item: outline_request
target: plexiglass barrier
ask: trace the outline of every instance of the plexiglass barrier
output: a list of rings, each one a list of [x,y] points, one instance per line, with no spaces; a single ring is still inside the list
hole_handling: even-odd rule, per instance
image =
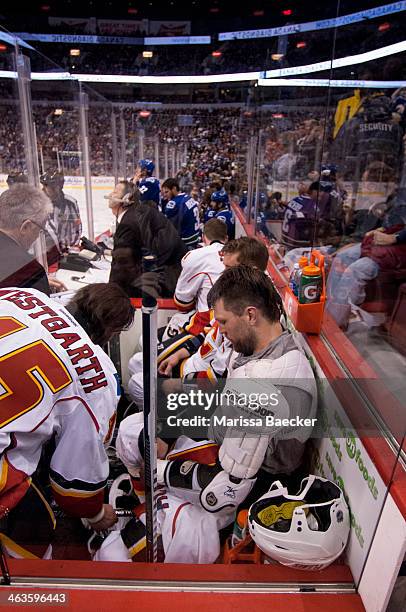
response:
[[[375,534],[384,518],[390,484],[399,478],[399,460],[406,429],[402,400],[404,387],[405,282],[403,275],[404,241],[404,93],[402,53],[335,67],[334,60],[353,54],[365,54],[401,41],[399,26],[381,28],[382,18],[302,35],[286,35],[264,46],[263,71],[287,70],[302,66],[301,82],[287,72],[292,82],[273,82],[277,75],[252,83],[167,86],[167,99],[162,101],[162,85],[96,84],[91,88],[73,78],[55,79],[63,71],[36,51],[10,45],[0,57],[6,76],[1,77],[3,126],[0,131],[2,191],[8,175],[26,173],[31,183],[46,185],[50,174],[64,175],[64,193],[77,203],[83,235],[93,239],[117,224],[106,198],[120,179],[133,178],[139,159],[153,159],[157,178],[177,177],[180,189],[198,200],[202,225],[211,206],[213,192],[226,193],[237,217],[238,233],[254,233],[268,244],[272,261],[269,272],[282,293],[296,261],[316,248],[325,255],[327,282],[327,305],[320,337],[295,334],[312,365],[318,388],[316,423],[293,479],[285,478],[296,494],[301,478],[312,472],[337,484],[350,510],[350,536],[344,553],[323,571],[299,571],[277,563],[273,556],[248,558],[258,566],[248,581],[300,585],[345,584],[356,589],[376,559],[373,547]],[[83,561],[102,559],[118,566],[116,552],[107,545],[115,538],[123,561],[133,560],[134,579],[140,579],[141,557],[131,554],[142,540],[126,548],[126,517],[120,517],[122,532],[96,534],[52,501],[45,456],[40,482],[56,516],[53,559]],[[195,520],[202,532],[187,535],[182,524],[183,548],[178,558],[168,551],[175,532],[161,545],[171,563],[193,558],[195,582],[210,575],[231,582],[241,580],[241,567],[231,563],[228,538],[234,527],[234,516],[216,525],[209,506],[217,503],[215,492]],[[114,351],[124,383],[118,423],[133,410],[128,359],[142,350],[140,305],[133,328],[121,336],[121,351]],[[335,528],[340,532],[345,515],[307,520],[309,540],[316,530]],[[199,567],[196,546],[214,526],[214,548],[202,559],[211,566]],[[109,488],[125,470],[112,443],[107,452],[110,461]],[[179,512],[161,497],[161,535]],[[74,291],[89,281],[89,273],[67,273],[63,278]],[[159,309],[159,326],[164,327],[175,310],[172,303]],[[293,516],[276,504],[282,533]],[[11,557],[21,557],[4,530],[3,547]],[[305,67],[315,61],[331,63],[315,74],[304,72]],[[12,574],[24,575],[24,566],[10,562]],[[92,271],[92,280],[108,280],[108,268],[98,276]],[[37,548],[34,528],[26,549]],[[65,578],[81,576],[67,564]],[[97,569],[98,580],[111,578],[107,565],[105,573]],[[40,554],[29,552],[29,559],[38,559],[38,571],[41,575]],[[189,437],[206,439],[207,432],[199,430]],[[282,480],[287,476],[276,469],[270,474]],[[232,41],[242,51],[248,41]],[[227,565],[226,573],[217,572],[217,565]],[[82,576],[93,576],[87,565]],[[353,40],[350,53],[344,41]],[[128,568],[122,574],[132,580]],[[229,496],[237,494],[230,484]],[[329,17],[336,17],[336,6]]]

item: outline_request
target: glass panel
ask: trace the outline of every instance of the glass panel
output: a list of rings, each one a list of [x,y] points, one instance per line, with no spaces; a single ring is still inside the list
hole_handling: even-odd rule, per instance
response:
[[[24,149],[23,129],[22,129],[20,104],[18,96],[18,85],[16,77],[15,49],[13,43],[0,39],[0,70],[1,104],[2,120],[0,130],[0,145],[1,149],[0,158],[0,171],[2,175],[1,188],[3,191],[7,186],[7,177],[9,174],[27,171]],[[6,31],[0,28],[0,34],[9,35]]]
[[[335,83],[337,79],[373,80],[375,67],[385,80],[398,78],[388,59],[377,60],[369,77],[353,66],[316,73],[323,83],[311,81],[255,86],[251,83],[188,85],[97,84],[92,89],[74,80],[50,80],[63,70],[40,54],[27,49],[33,71],[47,72],[49,80],[31,80],[32,108],[41,174],[57,171],[64,174],[64,193],[78,202],[84,235],[92,239],[103,233],[110,241],[117,224],[105,198],[119,180],[133,177],[139,159],[152,159],[156,167],[154,173],[161,181],[174,175],[199,202],[203,222],[214,190],[227,193],[238,214],[238,205],[249,225],[246,229],[238,216],[237,236],[251,230],[272,242],[273,277],[282,293],[294,264],[302,253],[318,247],[327,255],[329,300],[320,342],[312,336],[295,335],[310,360],[318,381],[318,424],[305,448],[295,437],[288,450],[291,470],[283,462],[283,450],[271,469],[268,464],[257,479],[263,490],[256,489],[249,502],[255,502],[276,477],[290,486],[289,493],[297,493],[302,478],[313,472],[337,483],[351,508],[351,535],[345,554],[325,571],[297,575],[295,569],[279,566],[271,555],[265,572],[250,571],[250,580],[270,584],[283,582],[307,584],[359,583],[396,464],[397,452],[405,434],[405,421],[399,418],[392,437],[382,435],[382,422],[389,427],[399,414],[390,393],[401,397],[400,367],[404,364],[400,351],[389,350],[388,339],[401,338],[404,328],[401,281],[397,285],[390,325],[385,331],[361,327],[341,331],[329,307],[334,304],[334,276],[345,273],[345,258],[338,267],[343,247],[352,239],[358,212],[372,209],[376,218],[383,197],[392,210],[398,204],[388,197],[403,181],[403,162],[398,164],[390,146],[387,159],[380,159],[388,142],[371,145],[370,133],[376,131],[385,136],[403,130],[403,91],[392,85],[390,115],[383,117],[382,85],[360,85],[362,104],[358,105],[353,86]],[[242,59],[250,52],[249,69],[292,68],[349,54],[344,40],[357,39],[354,51],[370,51],[381,45],[382,28],[375,43],[370,39],[375,20],[353,26],[257,41],[233,41],[227,52],[230,71],[237,68],[230,58],[237,48]],[[95,535],[50,499],[49,456],[44,457],[37,475],[57,516],[54,559],[89,561],[92,553],[95,560],[142,560],[143,542],[130,532]],[[215,545],[208,553],[210,560],[228,565],[227,582],[246,583],[239,564],[231,565],[224,543],[233,530],[237,541],[243,532],[232,516],[221,522],[221,548],[217,549],[217,528],[211,512],[193,521],[195,537],[201,524],[200,542],[207,545],[209,534]],[[16,124],[13,144],[5,132],[1,140],[3,173],[27,168],[22,142],[18,135],[18,106],[14,80],[1,78],[5,119]],[[110,354],[121,371],[125,394],[119,406],[119,421],[136,410],[129,389],[129,359],[142,345],[140,308],[133,327],[110,346]],[[108,280],[108,263],[83,274],[60,268],[57,276],[75,290],[88,282]],[[160,530],[171,521],[170,540],[177,534],[172,526],[185,502],[181,497],[170,506],[166,494],[159,495]],[[135,473],[110,501],[136,505],[135,495],[125,495],[138,487],[143,502],[139,478]],[[307,519],[310,533],[331,519],[340,534],[345,513],[325,517],[313,510]],[[125,471],[112,443],[108,449],[110,464],[108,486]],[[234,500],[238,483],[230,482],[226,489],[206,493],[207,506],[215,505],[219,494]],[[121,564],[114,574],[139,579],[142,563]],[[66,578],[79,579],[92,573],[84,563],[66,567]],[[281,514],[281,534],[294,509],[277,504],[270,509]],[[158,327],[165,327],[175,310],[158,309]],[[27,545],[34,544],[37,556],[44,554],[37,532],[30,532]],[[195,434],[180,428],[171,430],[176,438],[182,433],[199,439],[208,435],[206,429]],[[378,115],[361,122],[368,98]],[[320,363],[327,356],[332,359],[330,379],[326,378]],[[208,567],[195,567],[194,580],[206,579]],[[182,551],[196,543],[190,535],[182,537]],[[72,471],[72,487],[82,492],[81,484]],[[177,475],[186,477],[192,468],[187,462]],[[324,17],[336,17],[336,5],[325,10]],[[103,578],[111,579],[111,565],[102,567]],[[13,571],[25,576],[22,566],[12,565]],[[295,382],[303,393],[309,381]],[[117,556],[108,545],[114,540],[118,547]],[[6,55],[0,57],[5,66],[12,66]],[[381,409],[373,408],[378,392]],[[303,460],[292,468],[297,453]],[[128,515],[119,517],[123,528]],[[289,455],[295,443],[295,458]],[[342,104],[342,97],[354,101]],[[360,143],[371,148],[363,152]],[[62,491],[70,484],[62,481]]]

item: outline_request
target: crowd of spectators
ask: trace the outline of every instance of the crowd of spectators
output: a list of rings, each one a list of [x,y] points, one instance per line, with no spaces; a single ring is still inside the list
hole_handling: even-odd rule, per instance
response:
[[[289,36],[286,40],[286,46],[281,54],[278,37],[214,42],[210,45],[163,45],[146,47],[139,45],[104,45],[76,44],[75,47],[80,49],[80,56],[72,57],[68,54],[73,44],[63,44],[35,43],[35,47],[40,53],[31,55],[32,70],[51,70],[51,62],[46,65],[45,57],[49,58],[54,64],[74,73],[119,74],[168,76],[182,74],[214,74],[270,70],[314,63],[331,59],[334,45],[334,53],[337,58],[365,52],[398,42],[401,38],[401,24],[394,22],[386,29],[379,31],[380,22],[372,22],[367,25],[363,23],[339,29],[335,38],[333,30],[322,30]],[[153,57],[143,58],[143,50],[153,51]],[[274,54],[280,54],[277,60]],[[357,67],[353,68],[355,76]]]

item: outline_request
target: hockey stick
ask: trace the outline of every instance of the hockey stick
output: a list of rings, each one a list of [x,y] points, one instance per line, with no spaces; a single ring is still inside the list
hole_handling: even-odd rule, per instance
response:
[[[143,348],[143,384],[144,394],[143,403],[144,425],[144,443],[146,514],[146,528],[147,562],[157,562],[157,527],[156,504],[156,490],[157,480],[156,467],[157,463],[156,444],[157,369],[157,300],[148,293],[143,283],[142,290],[142,326]],[[143,257],[143,273],[151,272],[155,269],[156,261],[155,256],[149,255]]]

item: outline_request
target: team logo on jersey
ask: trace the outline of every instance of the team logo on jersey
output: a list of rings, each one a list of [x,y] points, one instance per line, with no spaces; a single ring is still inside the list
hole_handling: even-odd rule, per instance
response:
[[[213,492],[209,492],[206,496],[206,501],[209,506],[213,506],[212,507],[216,505],[218,501],[214,493]]]
[[[235,489],[228,485],[226,491],[224,492],[224,496],[226,496],[232,499],[235,499],[236,497],[236,489]]]
[[[195,464],[195,462],[191,461],[184,461],[180,467],[180,474],[184,476],[186,476],[193,468]]]

